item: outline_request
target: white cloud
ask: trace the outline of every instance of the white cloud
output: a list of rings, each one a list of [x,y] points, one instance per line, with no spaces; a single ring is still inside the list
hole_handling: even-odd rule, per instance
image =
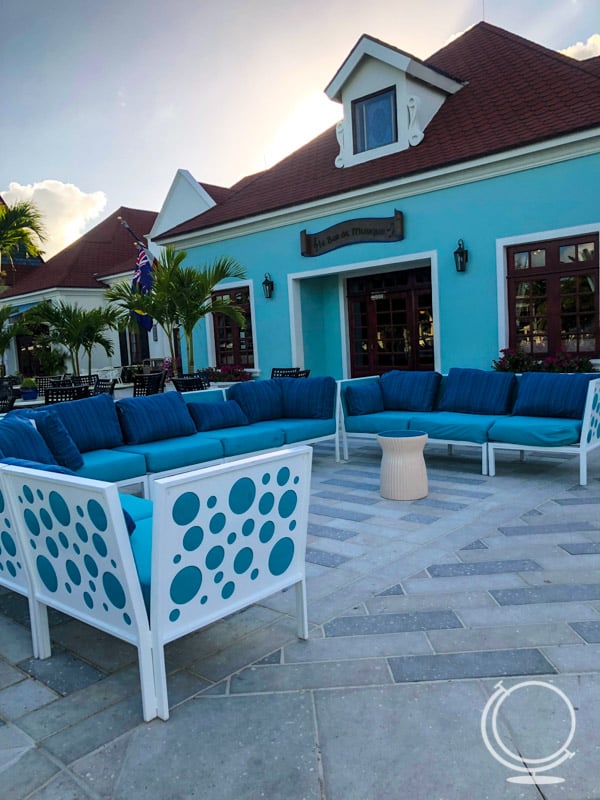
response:
[[[583,42],[578,42],[560,51],[564,55],[580,60],[600,56],[600,33],[595,33],[590,36],[585,43]]]
[[[46,260],[79,238],[85,230],[88,223],[98,217],[106,206],[107,198],[104,192],[85,193],[73,184],[67,184],[57,180],[49,179],[26,185],[22,185],[16,182],[10,182],[8,190],[0,190],[2,196],[6,203],[10,204],[17,201],[31,201],[36,205],[42,215],[47,234],[47,238],[43,246],[44,256]]]

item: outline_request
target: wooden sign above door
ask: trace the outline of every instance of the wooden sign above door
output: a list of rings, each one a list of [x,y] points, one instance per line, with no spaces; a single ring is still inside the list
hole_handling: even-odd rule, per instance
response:
[[[378,242],[382,243],[403,240],[404,234],[403,213],[395,210],[393,217],[381,218],[363,218],[344,221],[314,234],[310,234],[305,230],[301,230],[301,255],[307,257],[318,256],[338,248],[353,244]]]

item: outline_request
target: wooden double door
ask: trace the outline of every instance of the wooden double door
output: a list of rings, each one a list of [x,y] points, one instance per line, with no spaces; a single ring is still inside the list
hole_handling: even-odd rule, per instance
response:
[[[353,277],[347,280],[347,294],[350,348],[350,366],[351,378],[379,374],[393,369],[408,370],[434,370],[434,335],[432,305],[431,272],[429,267]]]

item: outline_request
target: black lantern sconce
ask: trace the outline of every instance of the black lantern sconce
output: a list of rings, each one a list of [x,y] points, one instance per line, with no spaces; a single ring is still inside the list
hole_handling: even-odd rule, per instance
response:
[[[262,283],[263,292],[266,299],[271,299],[273,295],[274,289],[274,282],[271,277],[269,272],[267,272],[264,279]]]
[[[454,258],[456,270],[458,272],[465,272],[468,259],[468,250],[465,248],[463,239],[459,239],[457,248],[454,252]]]

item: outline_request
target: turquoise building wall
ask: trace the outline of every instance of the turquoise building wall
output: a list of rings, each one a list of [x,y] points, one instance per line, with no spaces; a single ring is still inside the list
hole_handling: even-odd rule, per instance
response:
[[[340,379],[343,370],[342,351],[346,335],[340,313],[337,270],[377,270],[368,262],[406,258],[414,254],[434,253],[437,263],[439,318],[435,334],[440,351],[436,368],[444,372],[453,366],[488,368],[505,342],[498,341],[497,240],[528,235],[534,239],[540,234],[577,226],[594,225],[600,220],[596,187],[600,169],[600,154],[570,160],[360,208],[340,214],[321,216],[271,229],[188,249],[187,263],[204,264],[221,255],[233,256],[245,266],[254,291],[254,337],[261,377],[268,377],[271,367],[292,364],[288,275],[311,274],[300,282],[302,342],[304,350],[304,366],[316,374],[330,374]],[[396,208],[404,213],[405,238],[399,242],[350,245],[310,259],[300,254],[300,231],[315,233],[342,221],[371,216],[382,217],[392,216]],[[460,237],[470,253],[466,273],[456,273],[452,254]],[[196,333],[196,362],[199,367],[206,360],[206,338],[203,325]],[[260,285],[267,271],[275,282],[274,298],[266,301]],[[329,274],[313,275],[320,270]]]

